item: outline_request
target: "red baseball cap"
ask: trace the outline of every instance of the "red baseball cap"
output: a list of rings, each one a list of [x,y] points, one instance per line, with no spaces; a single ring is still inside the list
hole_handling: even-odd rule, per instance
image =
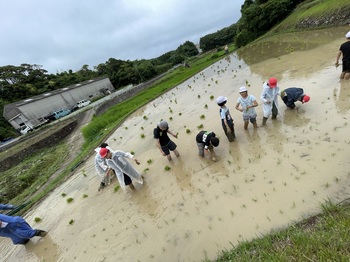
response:
[[[268,83],[269,87],[274,88],[277,86],[277,79],[275,78],[270,78],[268,81]]]
[[[311,98],[307,95],[304,95],[303,100],[302,98],[302,103],[307,103],[310,99]]]
[[[110,151],[106,148],[101,148],[99,152],[99,153],[103,159],[104,158],[108,155],[106,154]]]

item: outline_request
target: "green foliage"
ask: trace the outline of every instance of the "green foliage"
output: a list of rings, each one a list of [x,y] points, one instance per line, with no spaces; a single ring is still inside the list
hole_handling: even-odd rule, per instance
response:
[[[60,144],[55,147],[44,149],[32,155],[28,155],[21,164],[15,166],[10,169],[0,173],[0,190],[1,188],[0,202],[4,202],[6,203],[16,198],[22,198],[24,199],[35,192],[42,185],[47,182],[48,178],[55,172],[58,170],[66,155],[68,145]]]
[[[350,253],[348,246],[350,239],[348,229],[350,222],[350,208],[349,204],[342,206],[329,202],[322,205],[323,213],[319,215],[308,218],[297,224],[292,225],[286,229],[273,233],[251,241],[245,241],[241,242],[231,250],[223,251],[215,261],[309,261],[348,261]]]
[[[241,11],[242,16],[238,23],[239,25],[237,32],[237,36],[234,41],[235,44],[238,48],[245,45],[254,40],[260,36],[264,34],[283,20],[290,14],[299,3],[303,2],[303,0],[278,0],[256,1],[250,1],[246,0],[242,6]]]
[[[204,53],[205,52],[233,42],[235,37],[237,33],[237,28],[238,28],[237,24],[234,24],[230,26],[220,30],[215,33],[209,34],[200,38],[200,47]]]

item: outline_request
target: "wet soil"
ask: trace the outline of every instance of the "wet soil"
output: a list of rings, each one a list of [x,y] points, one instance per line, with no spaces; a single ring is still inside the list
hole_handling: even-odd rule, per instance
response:
[[[15,247],[6,239],[1,239],[0,253],[9,261],[200,261],[206,258],[214,259],[220,250],[228,249],[242,241],[251,239],[300,221],[304,217],[311,217],[320,211],[320,204],[329,199],[338,203],[350,195],[349,155],[350,81],[339,80],[340,70],[332,65],[347,28],[332,29],[333,35],[326,41],[307,50],[293,51],[261,60],[245,63],[252,56],[263,56],[272,49],[249,50],[245,53],[233,54],[218,62],[134,113],[106,140],[113,149],[134,152],[141,165],[136,167],[145,177],[145,184],[135,184],[136,192],[113,190],[117,183],[115,178],[103,192],[98,192],[99,179],[94,169],[92,156],[63,184],[53,192],[39,205],[25,216],[33,226],[49,230],[49,234],[43,239],[34,238],[26,247]],[[241,86],[246,85],[250,94],[254,94],[259,104],[262,83],[271,76],[276,77],[282,89],[293,86],[302,87],[311,98],[309,103],[297,105],[299,110],[288,110],[280,100],[279,115],[276,120],[269,119],[265,127],[261,127],[262,111],[261,104],[257,109],[259,128],[255,131],[251,125],[244,131],[241,113],[234,109],[239,95],[238,91]],[[172,131],[180,133],[178,139],[174,138],[181,156],[170,162],[158,152],[153,137],[153,129],[161,119],[167,120]],[[213,162],[207,158],[198,158],[195,136],[202,129],[214,131],[220,138],[220,145],[215,150],[219,161]],[[221,95],[228,97],[228,105],[235,121],[236,141],[229,143],[222,130],[215,98]],[[35,217],[43,218],[41,223],[33,223]],[[68,204],[67,198],[74,199]],[[319,36],[319,31],[312,39]]]

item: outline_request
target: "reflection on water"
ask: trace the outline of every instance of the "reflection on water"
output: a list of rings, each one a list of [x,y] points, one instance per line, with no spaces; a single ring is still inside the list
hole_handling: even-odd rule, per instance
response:
[[[277,58],[283,55],[289,54],[298,51],[304,51],[312,49],[318,46],[323,45],[329,43],[329,39],[342,37],[348,30],[348,27],[340,27],[338,28],[333,28],[326,30],[317,30],[302,32],[286,33],[288,34],[281,35],[274,37],[267,38],[243,48],[239,49],[237,53],[242,60],[247,64],[250,65],[272,58]]]
[[[55,244],[51,238],[50,233],[35,243],[34,243],[30,241],[26,246],[25,244],[26,251],[30,254],[34,255],[39,261],[58,261],[59,259],[59,253],[57,244]]]
[[[334,88],[334,93],[333,97],[335,101],[337,107],[339,111],[339,113],[343,114],[347,112],[350,108],[350,81],[348,80],[340,80],[340,88],[338,85],[338,88]]]

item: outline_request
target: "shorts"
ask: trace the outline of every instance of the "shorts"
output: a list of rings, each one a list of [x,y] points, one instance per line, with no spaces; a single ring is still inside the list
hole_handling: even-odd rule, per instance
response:
[[[168,144],[164,146],[161,146],[162,151],[166,154],[164,155],[169,155],[170,153],[170,151],[174,151],[175,150],[177,146],[174,142],[170,140]]]
[[[205,146],[204,143],[198,143],[197,141],[198,150],[199,150],[198,154],[203,157],[205,156],[204,151]],[[210,144],[208,147],[209,150],[212,150],[213,148],[212,144],[211,146]]]
[[[132,184],[132,180],[131,179],[127,174],[123,173],[124,178],[124,182],[126,186]]]
[[[346,60],[345,62],[343,59],[342,64],[342,72],[349,73],[350,73],[350,61]]]
[[[255,114],[253,115],[243,115],[243,119],[244,121],[248,121],[249,120],[252,124],[256,123],[256,119],[257,115]]]

